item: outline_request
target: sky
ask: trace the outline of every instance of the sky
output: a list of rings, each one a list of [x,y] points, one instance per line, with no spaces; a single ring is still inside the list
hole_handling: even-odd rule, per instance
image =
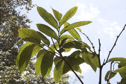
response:
[[[64,15],[69,9],[75,6],[78,6],[78,9],[76,14],[67,22],[72,23],[79,21],[92,21],[92,23],[88,25],[80,27],[82,31],[83,32],[88,35],[88,36],[91,40],[93,43],[95,47],[95,49],[98,53],[98,46],[99,48],[98,39],[100,39],[101,43],[101,63],[103,63],[103,60],[106,59],[108,54],[114,43],[117,36],[120,32],[126,23],[126,0],[33,0],[33,4],[35,4],[38,6],[40,6],[47,10],[48,12],[53,13],[50,7],[51,7],[58,11]],[[81,66],[82,72],[81,74],[77,73],[85,77],[81,80],[83,80],[84,84],[98,84],[99,76],[99,70],[98,68],[96,72],[93,71],[89,65],[83,64],[79,66]],[[121,35],[118,40],[117,44],[112,52],[110,56],[110,58],[115,57],[126,57],[125,51],[126,49],[126,29]],[[27,14],[29,19],[33,21],[31,25],[31,29],[33,29],[37,30],[36,24],[39,23],[47,24],[48,25],[40,16],[37,11],[37,8],[35,7]],[[70,84],[81,84],[72,72],[67,73],[70,75],[70,81],[69,79]],[[109,63],[103,68],[102,83],[102,84],[106,84],[105,79],[104,81],[105,73],[110,69],[110,65]],[[117,81],[120,81],[121,77],[117,73],[117,75],[109,81],[113,84],[117,84]],[[84,35],[80,34],[80,35],[82,38],[82,40],[91,46],[89,42],[85,37]],[[116,66],[115,64],[115,68],[116,70]],[[70,53],[65,53],[68,54]]]

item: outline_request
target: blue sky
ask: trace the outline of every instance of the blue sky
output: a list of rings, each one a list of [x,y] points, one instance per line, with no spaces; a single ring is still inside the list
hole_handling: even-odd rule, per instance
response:
[[[75,6],[78,6],[78,10],[74,17],[69,20],[68,22],[71,23],[79,21],[84,21],[88,20],[92,21],[92,23],[88,25],[79,28],[83,29],[82,30],[82,32],[86,33],[94,44],[96,50],[98,51],[98,39],[100,39],[101,43],[101,59],[102,61],[107,58],[108,53],[113,45],[117,36],[120,32],[126,22],[126,0],[85,0],[33,0],[33,4],[37,4],[37,5],[42,7],[48,11],[48,12],[52,13],[50,6],[55,9],[59,11],[60,13],[64,14],[71,8]],[[81,75],[85,77],[82,79],[85,84],[98,84],[99,69],[97,69],[97,72],[94,72],[88,65],[84,64],[81,65],[82,73]],[[126,31],[124,31],[120,37],[112,53],[111,54],[110,58],[113,57],[126,57],[125,50],[126,52]],[[31,25],[31,28],[37,30],[36,24],[39,23],[43,23],[48,25],[39,15],[37,11],[36,7],[27,14],[29,19],[30,18],[33,21]],[[102,84],[106,84],[106,82],[104,80],[105,73],[109,70],[109,65],[111,64],[107,64],[103,69]],[[80,82],[78,80],[74,83],[73,83],[76,78],[71,72],[69,72],[70,76],[70,84],[80,84]],[[120,81],[120,77],[119,75],[115,75],[117,76],[113,78],[109,81],[113,84],[116,84],[118,80],[119,81]],[[81,33],[80,35],[84,42],[88,43],[90,46],[90,44],[86,38]]]

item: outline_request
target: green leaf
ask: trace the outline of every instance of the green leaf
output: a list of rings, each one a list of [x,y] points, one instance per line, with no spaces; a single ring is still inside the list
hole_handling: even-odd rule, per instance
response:
[[[35,69],[36,75],[39,75],[41,72],[41,66],[42,60],[44,56],[47,52],[46,50],[40,50],[37,56],[37,60],[35,64]]]
[[[76,12],[78,7],[76,6],[67,11],[65,15],[63,17],[60,22],[60,26],[66,22],[74,15],[75,15]]]
[[[122,67],[118,69],[115,70],[114,73],[120,72],[121,73],[126,73],[126,66],[125,66],[123,67]]]
[[[66,43],[63,45],[63,48],[71,48],[82,49],[86,48],[81,42],[75,41],[71,41]]]
[[[122,78],[124,79],[121,79],[121,84],[126,84],[126,78]]]
[[[28,41],[35,43],[40,44],[40,40],[37,35],[37,31],[36,31],[32,29],[26,29],[22,28],[18,30],[19,34],[19,35],[23,40]]]
[[[79,65],[74,65],[72,68],[77,72],[82,73],[82,71]]]
[[[126,73],[123,73],[119,72],[119,73],[122,78],[126,78]],[[120,65],[120,63],[117,64],[119,64],[118,67],[118,68],[122,68],[124,66]]]
[[[62,34],[67,31],[71,29],[73,29],[77,27],[78,27],[89,24],[90,23],[92,22],[90,21],[79,21],[81,22],[76,22],[72,24],[70,24],[70,25],[66,27],[61,30],[60,34]]]
[[[105,76],[105,81],[107,81],[108,76],[110,72],[111,71],[108,71]],[[116,74],[117,73],[111,73],[110,78],[109,79],[113,78]]]
[[[71,29],[67,31],[76,39],[81,40],[81,37],[80,36],[75,29]],[[65,24],[64,22],[64,28],[69,25],[70,25],[70,24],[66,22]]]
[[[82,55],[82,56],[86,63],[90,65],[95,72],[98,66],[99,68],[99,64],[97,56],[96,55],[93,59],[92,56],[94,54],[88,53],[83,52]]]
[[[41,72],[43,78],[44,76],[44,78],[49,75],[52,68],[53,60],[54,54],[53,53],[48,51],[44,56],[42,60],[41,67]]]
[[[43,42],[49,46],[50,45],[50,41],[42,34],[39,32],[37,32],[38,39],[39,37]]]
[[[38,6],[37,5],[37,10],[40,16],[48,23],[52,26],[57,29],[59,28],[58,25],[58,24],[54,17],[43,8]]]
[[[38,29],[45,34],[57,40],[58,40],[58,37],[54,30],[53,30],[49,27],[47,25],[41,24],[37,24]]]
[[[69,56],[64,58],[66,59],[66,60],[72,68],[76,71],[82,72],[80,71],[82,70],[78,70],[81,68],[78,67],[80,64],[85,62],[83,58],[80,57],[80,51],[76,51],[74,52]],[[67,64],[66,62],[63,69],[63,74],[68,73],[66,72],[70,71],[70,69],[68,65]]]
[[[63,15],[56,10],[52,8],[54,14],[56,19],[59,21],[60,21],[60,20],[62,16]]]
[[[54,78],[55,82],[58,82],[61,78],[63,74],[64,61],[63,60],[59,60],[61,59],[57,57],[54,59],[55,66],[54,71]]]
[[[109,59],[109,61],[126,61],[126,58],[120,57],[116,57]]]
[[[25,44],[20,48],[20,49],[18,54],[16,62],[18,66],[21,73],[24,71],[28,64],[31,57],[33,56],[38,52],[40,52],[38,51],[42,48],[40,47],[39,46],[29,42]]]
[[[60,40],[62,40],[66,38],[71,39],[69,40],[73,40],[75,38],[70,35],[65,34],[64,36],[63,34],[60,38]]]

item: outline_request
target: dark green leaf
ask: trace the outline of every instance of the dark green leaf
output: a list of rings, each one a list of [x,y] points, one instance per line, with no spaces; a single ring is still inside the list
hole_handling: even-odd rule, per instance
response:
[[[40,42],[40,40],[37,36],[37,31],[36,31],[32,29],[25,29],[23,28],[18,30],[19,34],[19,35],[23,40],[28,41],[39,44]]]
[[[60,20],[62,16],[63,15],[56,10],[52,8],[54,14],[56,19],[59,21],[60,21]]]
[[[107,81],[108,76],[110,72],[111,71],[108,71],[105,76],[105,81]],[[111,73],[110,78],[109,79],[113,78],[116,74],[117,73]]]
[[[66,27],[61,30],[60,34],[62,34],[67,31],[74,28],[81,26],[86,25],[92,22],[90,21],[79,21],[81,22],[76,22],[72,24],[70,24],[70,25]]]
[[[126,84],[126,78],[122,78],[124,79],[121,79],[121,84]]]
[[[38,29],[45,34],[57,40],[58,40],[58,37],[54,30],[53,30],[49,27],[47,25],[41,24],[37,24]]]
[[[25,44],[20,48],[17,58],[17,61],[16,62],[18,66],[21,73],[24,71],[28,64],[31,57],[33,56],[38,52],[40,52],[38,51],[42,48],[40,47],[39,46],[29,42]]]
[[[54,59],[55,66],[54,71],[54,78],[55,82],[58,82],[61,78],[63,74],[64,61],[63,60],[59,60],[61,59],[57,57]]]
[[[41,72],[41,66],[42,60],[44,56],[47,52],[46,50],[40,50],[37,56],[37,60],[35,64],[35,70],[37,75],[39,75]]]
[[[52,68],[53,60],[54,54],[52,54],[52,53],[48,51],[44,56],[42,60],[41,67],[41,73],[44,78],[49,75]]]
[[[75,38],[69,35],[65,34],[66,35],[62,35],[60,38],[60,40],[62,40],[66,38],[71,39],[69,40],[73,40]]]
[[[59,29],[58,24],[54,17],[43,8],[38,6],[37,5],[37,9],[40,16],[47,22],[55,28],[58,29],[58,27]]]
[[[74,7],[67,11],[65,15],[63,17],[60,22],[60,26],[66,22],[74,15],[75,15],[76,12],[78,7],[76,7],[78,6]]]

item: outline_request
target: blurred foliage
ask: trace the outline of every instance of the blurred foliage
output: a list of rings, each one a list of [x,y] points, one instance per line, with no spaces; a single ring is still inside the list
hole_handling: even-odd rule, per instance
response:
[[[27,24],[31,23],[30,18],[29,20],[25,14],[21,15],[21,9],[25,8],[25,9],[27,12],[33,8],[34,6],[31,0],[0,0],[0,84],[2,83],[3,84],[41,84],[39,83],[47,84],[45,83],[49,82],[49,84],[56,84],[52,82],[55,81],[51,78],[49,76],[43,79],[41,75],[36,76],[34,69],[34,62],[33,64],[31,60],[26,70],[26,74],[22,75],[20,73],[17,66],[16,65],[16,59],[18,52],[18,50],[23,43],[23,41],[15,45],[20,39],[20,37],[18,35],[18,29],[21,28],[30,28],[30,25]],[[62,84],[66,84],[69,83],[65,80],[70,76],[65,75],[61,81],[62,81]]]

